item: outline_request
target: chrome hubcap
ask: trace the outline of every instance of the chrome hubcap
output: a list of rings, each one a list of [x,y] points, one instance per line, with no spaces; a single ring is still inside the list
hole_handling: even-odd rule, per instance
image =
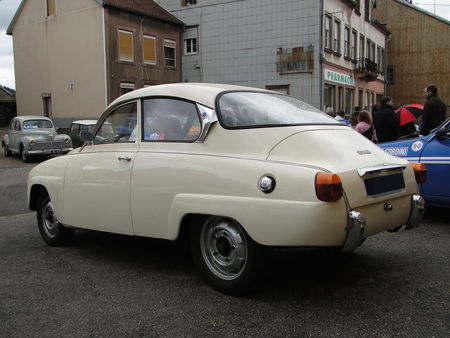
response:
[[[200,246],[203,257],[209,269],[218,277],[222,279],[229,280],[237,278],[243,271],[247,260],[247,246],[244,234],[238,224],[230,219],[222,218],[214,218],[202,228],[200,240]]]
[[[42,220],[43,228],[47,236],[51,238],[55,237],[56,235],[57,228],[59,224],[58,220],[54,211],[53,205],[51,201],[48,201],[46,205],[44,207],[42,213]]]

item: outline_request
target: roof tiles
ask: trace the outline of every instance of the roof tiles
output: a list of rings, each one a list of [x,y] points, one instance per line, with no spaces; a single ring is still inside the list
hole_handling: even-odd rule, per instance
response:
[[[139,14],[145,15],[180,25],[183,25],[183,22],[178,19],[160,6],[152,0],[104,0],[106,1],[101,1],[104,6],[116,8],[130,11]]]

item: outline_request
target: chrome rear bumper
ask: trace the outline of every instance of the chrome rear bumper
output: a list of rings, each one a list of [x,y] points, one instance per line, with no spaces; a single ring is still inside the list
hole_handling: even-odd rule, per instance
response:
[[[410,230],[418,226],[421,222],[424,216],[425,210],[425,202],[422,196],[418,195],[414,195],[412,196],[411,205],[411,211],[409,219],[407,223],[406,224],[405,230]]]
[[[348,219],[348,224],[346,237],[344,245],[342,249],[343,252],[351,252],[357,248],[365,238],[364,234],[366,225],[366,221],[363,214],[360,212],[354,210],[349,212]],[[411,210],[409,218],[405,225],[405,230],[410,230],[418,226],[421,222],[424,216],[425,206],[425,202],[422,196],[418,195],[413,195],[411,198]]]

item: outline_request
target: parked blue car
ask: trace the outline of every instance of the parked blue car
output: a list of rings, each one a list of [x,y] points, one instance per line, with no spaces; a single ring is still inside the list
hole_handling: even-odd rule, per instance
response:
[[[389,153],[396,156],[404,158],[411,162],[417,162],[425,164],[427,171],[427,179],[425,183],[421,184],[422,194],[428,205],[443,207],[450,207],[450,118],[441,125],[435,129],[428,135],[401,139],[394,142],[390,142],[379,144],[379,146]]]

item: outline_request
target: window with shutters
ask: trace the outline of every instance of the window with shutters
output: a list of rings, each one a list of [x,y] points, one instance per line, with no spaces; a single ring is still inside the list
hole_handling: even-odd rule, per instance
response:
[[[119,59],[120,61],[133,62],[134,62],[134,50],[133,52],[134,44],[134,32],[120,29],[118,31],[118,39]]]
[[[135,90],[135,84],[133,83],[125,82],[121,82],[120,85],[120,95],[123,95],[134,90]]]
[[[340,54],[341,52],[341,23],[339,20],[335,19],[334,23],[333,32],[333,51],[336,53]]]
[[[47,16],[56,15],[56,0],[47,0]]]
[[[344,57],[349,58],[350,58],[350,28],[346,26],[345,28],[344,35]]]
[[[192,27],[186,29],[183,35],[184,41],[184,54],[186,55],[190,55],[197,54],[198,50],[198,38],[197,27]]]
[[[156,65],[156,37],[147,35],[143,35],[143,56],[144,64]]]
[[[359,58],[361,58],[361,59],[365,57],[365,39],[364,35],[361,34],[360,36],[359,51]]]
[[[358,35],[356,30],[352,30],[351,48],[351,58],[354,60],[356,60],[357,56],[357,43]]]
[[[332,22],[331,16],[327,15],[325,15],[324,20],[324,45],[325,49],[327,49],[331,50],[332,46],[331,26],[331,20]]]
[[[170,67],[176,67],[176,42],[172,40],[169,40],[165,39],[164,42],[164,54],[165,66]]]
[[[197,4],[197,0],[182,0],[182,6],[189,6]]]

